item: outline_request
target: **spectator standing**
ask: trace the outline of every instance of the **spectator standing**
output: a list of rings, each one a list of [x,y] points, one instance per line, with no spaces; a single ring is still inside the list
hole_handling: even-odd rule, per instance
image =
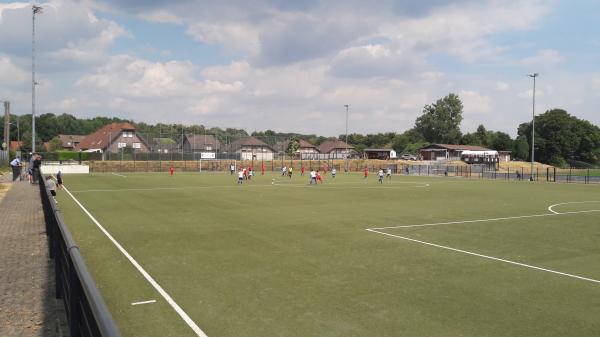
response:
[[[13,159],[10,163],[13,175],[13,181],[16,181],[17,178],[20,178],[21,167],[21,163],[20,158],[16,157],[18,158]]]

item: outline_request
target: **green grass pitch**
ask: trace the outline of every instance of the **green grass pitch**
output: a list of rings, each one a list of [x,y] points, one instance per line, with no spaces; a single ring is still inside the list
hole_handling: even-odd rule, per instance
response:
[[[358,174],[339,174],[334,181],[329,174],[321,186],[308,186],[308,177],[285,178],[275,174],[260,175],[240,186],[228,173],[177,173],[172,178],[165,173],[67,175],[64,182],[73,195],[160,285],[207,336],[538,336],[600,336],[600,211],[600,186],[586,185],[396,176],[380,185],[374,175],[365,180]],[[59,191],[58,204],[112,313],[124,336],[197,336],[190,327],[90,219],[65,191]],[[135,305],[131,303],[151,300],[156,303]]]

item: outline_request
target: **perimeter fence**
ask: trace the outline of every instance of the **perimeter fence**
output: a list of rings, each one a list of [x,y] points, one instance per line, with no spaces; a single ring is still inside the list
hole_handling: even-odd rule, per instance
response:
[[[54,199],[44,183],[43,174],[38,170],[39,186],[49,245],[49,255],[54,261],[55,282],[56,286],[56,296],[61,299],[64,305],[68,322],[69,336],[74,337],[122,337],[97,288],[94,281],[85,264],[83,258],[68,229]]]
[[[484,165],[466,165],[422,164],[398,164],[396,171],[406,175],[441,176],[456,177],[474,179],[524,180],[531,180],[551,182],[582,183],[600,183],[600,169],[561,169],[553,167],[540,168],[520,167],[508,167],[495,170],[490,170],[488,166]]]

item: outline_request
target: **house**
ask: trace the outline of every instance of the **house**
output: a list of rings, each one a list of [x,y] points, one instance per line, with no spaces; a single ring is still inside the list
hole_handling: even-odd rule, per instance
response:
[[[220,150],[221,146],[219,140],[213,135],[185,135],[183,142],[183,146],[184,152],[189,153],[216,153]]]
[[[419,149],[420,157],[424,160],[461,160],[461,156],[464,151],[490,151],[492,150],[479,146],[467,145],[445,144],[432,144]]]
[[[502,162],[510,162],[511,160],[511,151],[498,151],[499,161]]]
[[[319,151],[316,146],[303,139],[299,139],[299,148],[295,152],[295,154],[301,156],[319,154]],[[289,144],[291,140],[289,139],[284,141],[276,143],[274,148],[281,152],[286,152],[288,148]]]
[[[9,148],[10,150],[15,152],[20,150],[22,146],[23,141],[10,141]]]
[[[179,145],[176,141],[171,138],[161,137],[163,138],[153,138],[150,147],[150,152],[168,153],[177,152],[181,149]]]
[[[125,149],[131,149],[136,152],[147,153],[149,150],[149,145],[136,131],[135,127],[131,124],[127,122],[122,123],[111,123],[88,135],[83,139],[80,142],[74,149],[78,151],[103,153],[110,152],[116,153]]]
[[[232,151],[240,155],[240,160],[273,160],[274,151],[273,148],[264,142],[254,137],[245,137],[237,140],[231,143],[230,147]]]
[[[328,159],[344,159],[350,157],[354,152],[353,147],[345,142],[338,140],[332,140],[323,142],[318,148],[319,152],[323,155],[327,155]]]
[[[85,138],[85,136],[79,135],[65,135],[59,134],[58,136],[61,142],[61,148],[67,150],[74,150],[74,149],[81,141],[81,140]]]
[[[396,151],[392,149],[371,149],[369,148],[364,150],[364,154],[366,159],[379,159],[381,160],[396,159],[397,157]]]

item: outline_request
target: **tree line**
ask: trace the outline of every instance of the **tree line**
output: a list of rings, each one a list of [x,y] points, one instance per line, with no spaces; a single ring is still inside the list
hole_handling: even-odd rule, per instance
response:
[[[462,121],[463,105],[458,95],[452,93],[432,103],[424,106],[422,113],[416,120],[413,127],[401,133],[392,132],[369,134],[352,133],[347,135],[348,143],[360,152],[367,148],[392,148],[400,154],[407,153],[416,154],[419,148],[434,143],[476,145],[496,150],[512,151],[513,158],[530,161],[531,153],[531,122],[522,123],[518,126],[516,139],[504,132],[488,130],[484,125],[480,125],[475,132],[462,134],[460,127]],[[578,118],[561,109],[552,109],[535,117],[535,160],[557,166],[573,166],[600,165],[600,128],[587,121]],[[152,138],[168,137],[179,143],[183,134],[211,134],[223,142],[249,135],[244,129],[209,127],[201,125],[185,126],[181,124],[174,124],[135,122],[115,117],[78,118],[69,114],[54,115],[50,112],[36,117],[36,148],[41,148],[43,142],[53,141],[55,147],[59,145],[56,138],[60,134],[86,135],[95,131],[105,125],[115,122],[131,122],[140,133]],[[298,146],[298,140],[303,139],[317,146],[336,137],[325,137],[314,134],[284,133],[267,130],[249,134],[261,139],[271,145],[286,139],[292,140],[287,146],[293,148]],[[18,135],[23,142],[22,149],[26,151],[31,150],[31,115],[13,116],[11,118],[10,139],[17,140]],[[4,117],[0,117],[0,134],[4,133]],[[346,141],[346,134],[338,135],[337,139]]]

